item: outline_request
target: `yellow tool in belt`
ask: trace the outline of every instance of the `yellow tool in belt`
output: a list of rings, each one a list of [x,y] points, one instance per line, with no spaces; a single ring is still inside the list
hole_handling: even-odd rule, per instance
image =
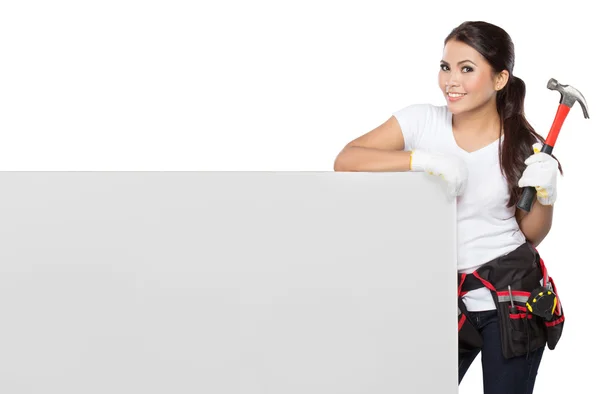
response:
[[[526,303],[527,308],[532,314],[540,316],[549,321],[551,320],[557,305],[557,296],[552,290],[542,287],[537,289],[531,293],[530,297]]]

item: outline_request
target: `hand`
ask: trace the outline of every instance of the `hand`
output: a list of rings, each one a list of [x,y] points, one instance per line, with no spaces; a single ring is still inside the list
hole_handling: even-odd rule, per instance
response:
[[[525,187],[530,186],[535,187],[537,191],[536,196],[538,201],[543,205],[552,205],[556,201],[557,195],[556,187],[557,183],[558,167],[558,162],[550,155],[546,153],[540,152],[542,147],[541,143],[537,143],[533,145],[534,154],[527,158],[524,163],[527,165],[518,183],[518,187]]]
[[[460,158],[453,156],[426,152],[419,150],[414,150],[411,154],[411,160],[410,171],[423,171],[432,175],[441,176],[447,183],[447,190],[450,195],[454,197],[463,194],[465,189],[468,176],[468,170],[466,164]]]

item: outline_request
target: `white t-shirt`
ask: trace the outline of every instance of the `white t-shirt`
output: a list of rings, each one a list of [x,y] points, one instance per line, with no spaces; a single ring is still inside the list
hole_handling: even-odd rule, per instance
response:
[[[457,198],[457,263],[459,272],[471,273],[483,264],[501,255],[509,253],[524,243],[526,239],[519,227],[515,217],[515,207],[508,209],[506,205],[509,199],[509,191],[507,182],[500,170],[498,144],[502,142],[503,137],[476,151],[469,153],[458,146],[452,132],[452,114],[446,106],[436,106],[428,104],[414,104],[393,113],[401,127],[405,142],[405,150],[418,149],[457,156],[461,157],[467,164],[469,175],[464,194]],[[468,311],[476,311],[496,309],[488,288],[481,288],[467,293],[463,298]]]

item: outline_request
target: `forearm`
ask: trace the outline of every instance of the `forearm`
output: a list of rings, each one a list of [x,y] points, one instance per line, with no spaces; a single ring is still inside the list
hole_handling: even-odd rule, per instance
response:
[[[553,205],[543,205],[534,199],[534,203],[529,213],[527,213],[520,219],[519,224],[522,232],[530,243],[537,247],[547,235],[551,229],[553,216]]]
[[[392,150],[385,150],[372,148],[368,148],[356,146],[346,146],[336,158],[334,165],[334,171],[379,172],[409,171],[410,167],[410,151]]]

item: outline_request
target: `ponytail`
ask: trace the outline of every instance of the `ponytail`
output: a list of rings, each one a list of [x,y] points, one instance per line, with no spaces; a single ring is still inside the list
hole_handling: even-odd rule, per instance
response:
[[[545,139],[537,133],[527,120],[524,113],[524,102],[526,90],[525,83],[519,78],[511,74],[508,84],[497,94],[497,108],[504,132],[504,141],[499,146],[500,167],[507,180],[510,193],[508,207],[514,206],[520,198],[523,191],[517,184],[526,167],[524,162],[533,152],[532,145],[539,141],[544,144]],[[559,169],[562,175],[562,169],[559,162]]]

